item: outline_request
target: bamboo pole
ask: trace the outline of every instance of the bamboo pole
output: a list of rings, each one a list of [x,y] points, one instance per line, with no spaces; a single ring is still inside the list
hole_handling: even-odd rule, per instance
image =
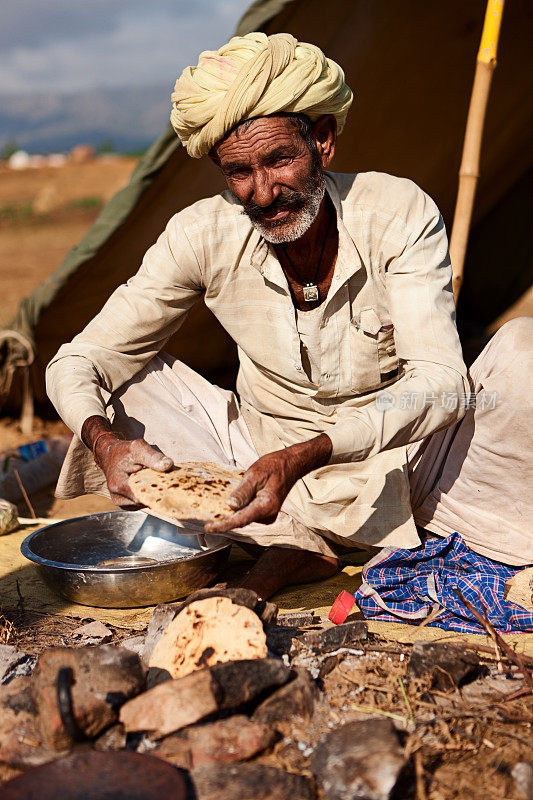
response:
[[[450,255],[452,266],[452,285],[455,301],[457,302],[463,278],[464,263],[479,173],[480,152],[487,105],[493,73],[496,66],[496,55],[504,4],[504,0],[488,0],[480,46],[477,57],[475,74],[466,127],[461,164],[459,174],[459,184],[450,245]]]

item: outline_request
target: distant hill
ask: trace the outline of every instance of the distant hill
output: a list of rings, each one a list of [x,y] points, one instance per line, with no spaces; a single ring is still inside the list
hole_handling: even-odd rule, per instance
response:
[[[15,140],[19,147],[31,153],[61,151],[69,149],[78,143],[89,143],[97,146],[105,140],[111,139],[117,148],[124,151],[142,148],[151,143],[167,126],[170,110],[170,86],[131,87],[120,89],[94,89],[68,94],[58,94],[37,92],[31,95],[0,94],[0,151],[8,141]]]

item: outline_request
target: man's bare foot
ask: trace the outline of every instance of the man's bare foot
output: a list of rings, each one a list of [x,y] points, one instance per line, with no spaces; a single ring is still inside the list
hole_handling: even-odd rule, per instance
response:
[[[275,547],[268,547],[245,577],[237,583],[239,587],[254,590],[262,600],[266,600],[282,588],[288,585],[318,581],[326,579],[332,576],[337,572],[339,565],[338,558],[304,550]]]

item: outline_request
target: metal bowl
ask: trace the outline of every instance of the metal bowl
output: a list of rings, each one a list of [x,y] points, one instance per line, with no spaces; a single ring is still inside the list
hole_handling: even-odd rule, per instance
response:
[[[31,534],[22,542],[21,549],[24,556],[35,563],[43,580],[53,591],[74,602],[95,607],[124,608],[149,606],[177,599],[205,586],[220,573],[228,559],[231,544],[226,540],[208,550],[199,543],[197,535],[185,535],[175,526],[139,511],[133,512],[116,511],[89,515],[50,525]]]

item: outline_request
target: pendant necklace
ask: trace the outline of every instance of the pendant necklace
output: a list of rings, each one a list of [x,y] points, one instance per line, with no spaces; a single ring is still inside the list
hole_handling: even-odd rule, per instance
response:
[[[282,247],[283,252],[289,263],[293,272],[302,286],[303,298],[306,303],[314,303],[320,300],[320,294],[317,282],[317,278],[323,258],[326,243],[331,227],[332,217],[331,215],[323,241],[320,254],[315,271],[312,282],[308,282],[303,284],[300,277],[295,269],[291,259],[283,246]]]

